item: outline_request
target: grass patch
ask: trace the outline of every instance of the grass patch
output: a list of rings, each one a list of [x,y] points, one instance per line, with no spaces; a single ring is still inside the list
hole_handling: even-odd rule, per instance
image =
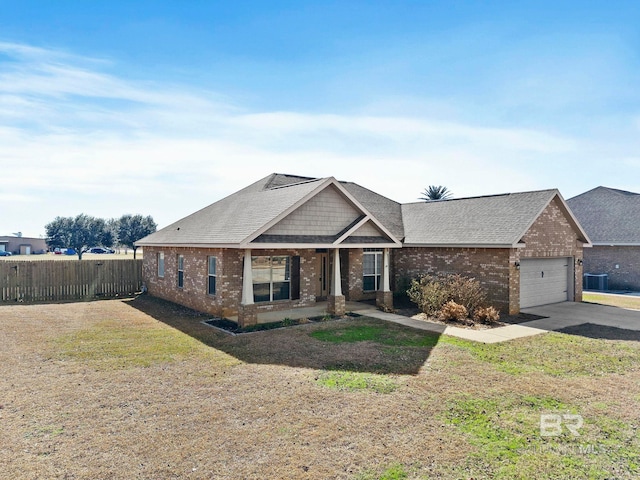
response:
[[[40,438],[45,437],[52,438],[62,434],[64,431],[64,427],[60,426],[53,426],[49,425],[49,426],[38,427],[24,434],[25,438]]]
[[[319,330],[309,334],[314,338],[321,341],[335,343],[349,343],[369,341],[385,345],[421,347],[432,347],[436,345],[438,341],[438,336],[434,334],[417,333],[407,329],[400,330],[386,325],[366,325],[358,325],[338,326],[334,328]]]
[[[597,376],[612,373],[624,373],[631,369],[637,369],[640,364],[640,344],[635,343],[609,342],[605,344],[603,340],[599,340],[557,333],[546,333],[546,334],[495,344],[484,344],[446,336],[441,337],[439,343],[453,346],[464,349],[480,360],[492,364],[502,371],[516,375],[529,372],[539,371],[550,375],[562,377],[593,375]]]
[[[634,296],[613,295],[601,294],[589,292],[583,292],[583,302],[592,303],[631,309],[640,310],[640,297]]]
[[[208,356],[224,363],[232,364],[238,362],[231,357],[207,347],[194,338],[159,323],[127,323],[117,320],[103,320],[86,329],[63,335],[54,340],[58,357],[86,362],[99,369],[143,367],[182,360],[195,355]]]
[[[579,408],[550,397],[538,396],[503,396],[493,398],[479,398],[468,396],[461,396],[449,402],[443,419],[465,435],[476,451],[467,458],[468,464],[459,468],[467,471],[480,466],[483,476],[498,479],[564,478],[606,478],[623,471],[633,473],[638,472],[638,439],[631,426],[604,416],[588,419],[577,438],[564,429],[560,436],[544,437],[540,434],[540,415],[544,413],[563,413],[580,414]],[[603,467],[604,459],[611,464],[607,468]]]
[[[405,468],[402,464],[397,463],[390,466],[380,473],[378,473],[367,471],[357,475],[352,480],[404,480],[410,477]]]
[[[343,391],[348,391],[352,392],[366,390],[386,394],[391,393],[397,389],[397,384],[387,376],[370,373],[342,370],[330,370],[322,373],[317,377],[317,383],[325,387]]]

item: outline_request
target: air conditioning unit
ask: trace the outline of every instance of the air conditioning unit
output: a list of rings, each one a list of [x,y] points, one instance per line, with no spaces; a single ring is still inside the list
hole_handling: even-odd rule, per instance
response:
[[[608,290],[608,274],[597,274],[583,273],[583,290],[591,290],[604,291]]]

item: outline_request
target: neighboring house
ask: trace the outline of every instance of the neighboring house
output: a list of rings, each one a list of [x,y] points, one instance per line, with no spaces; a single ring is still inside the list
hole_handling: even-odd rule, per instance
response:
[[[38,253],[45,253],[47,250],[46,240],[39,238],[35,238],[11,236],[0,236],[0,251],[8,251],[15,255],[26,255]]]
[[[582,250],[589,240],[557,190],[552,190],[401,205],[354,183],[338,181],[332,177],[320,179],[279,174],[273,174],[225,198],[140,240],[137,244],[145,248],[144,276],[149,293],[201,311],[223,316],[237,316],[241,326],[255,323],[259,312],[315,305],[316,301],[328,301],[328,312],[344,314],[345,301],[375,300],[379,307],[392,308],[392,293],[417,275],[433,272],[459,273],[475,277],[487,288],[490,301],[502,310],[514,313],[528,306],[571,300],[581,301]]]
[[[608,288],[615,290],[631,290],[640,291],[640,194],[600,186],[568,200],[567,202],[592,241],[594,247],[585,252],[584,261],[584,272],[594,274],[608,274]]]

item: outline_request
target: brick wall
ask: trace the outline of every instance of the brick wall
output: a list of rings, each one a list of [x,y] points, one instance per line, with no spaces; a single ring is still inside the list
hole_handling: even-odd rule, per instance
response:
[[[166,247],[145,247],[143,267],[143,275],[149,294],[204,312],[226,317],[236,315],[242,294],[242,285],[244,250],[226,249],[188,248]],[[288,300],[256,304],[257,312],[306,306],[315,304],[317,276],[316,270],[317,258],[314,250],[252,250],[253,256],[281,255],[300,256],[300,299],[294,301]],[[216,295],[208,295],[208,256],[217,256],[217,266]],[[184,280],[182,289],[178,287],[177,255],[184,255]],[[159,252],[163,252],[165,259],[165,278],[159,278],[157,274],[157,257]]]
[[[582,301],[582,274],[583,268],[577,261],[583,257],[583,250],[582,243],[577,241],[577,235],[568,221],[562,210],[558,199],[554,199],[539,216],[521,240],[526,246],[516,251],[513,261],[519,261],[523,258],[542,257],[573,257],[574,283],[574,301]],[[512,277],[512,294],[517,294],[517,302],[519,306],[519,274]],[[514,297],[510,302],[514,304]]]
[[[341,256],[341,264],[343,280],[343,293],[349,301],[376,300],[376,292],[363,292],[363,249],[350,249],[346,250],[347,258],[347,265],[343,264]],[[345,251],[344,249],[341,254]]]
[[[640,246],[595,246],[584,250],[584,264],[583,269],[585,273],[601,274],[605,273],[609,275],[608,280],[610,289],[623,290],[631,290],[640,291]]]
[[[394,285],[399,285],[407,278],[412,279],[422,274],[433,273],[445,273],[460,274],[478,279],[487,291],[489,303],[502,310],[509,310],[509,302],[510,249],[472,248],[432,248],[412,247],[392,250],[393,278]]]
[[[404,248],[392,251],[392,270],[395,287],[402,284],[407,280],[426,273],[457,273],[478,279],[487,290],[489,302],[501,310],[513,314],[519,312],[520,296],[520,274],[515,264],[524,258],[545,257],[572,257],[576,260],[581,259],[583,254],[583,247],[560,207],[559,201],[555,198],[545,209],[532,225],[522,239],[526,247],[513,249],[453,248]],[[582,301],[582,267],[574,261],[574,301]]]
[[[566,257],[575,255],[577,246],[576,242],[577,237],[575,232],[562,211],[559,207],[558,199],[554,199],[539,216],[521,240],[527,245],[519,250],[521,258],[534,257]]]

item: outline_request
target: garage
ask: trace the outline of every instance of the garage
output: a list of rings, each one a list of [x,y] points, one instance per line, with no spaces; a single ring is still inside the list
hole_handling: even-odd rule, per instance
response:
[[[569,285],[571,257],[563,257],[561,258],[540,258],[522,259],[520,267],[520,308],[524,308],[561,302],[570,300],[569,293]]]

